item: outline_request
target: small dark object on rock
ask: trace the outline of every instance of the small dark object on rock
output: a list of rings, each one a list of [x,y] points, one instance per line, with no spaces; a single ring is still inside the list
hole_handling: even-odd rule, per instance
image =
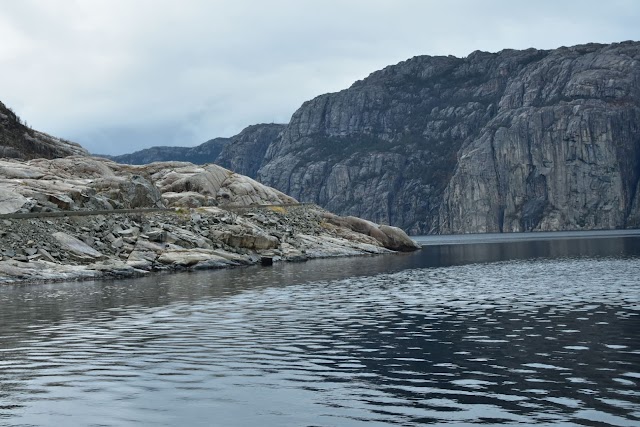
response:
[[[264,266],[272,266],[273,264],[273,258],[271,257],[261,257],[261,265]]]

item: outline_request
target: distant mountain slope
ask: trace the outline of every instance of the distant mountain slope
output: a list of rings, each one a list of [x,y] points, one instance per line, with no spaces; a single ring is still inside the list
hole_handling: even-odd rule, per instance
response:
[[[13,111],[0,102],[0,157],[21,159],[25,160],[37,158],[45,158],[49,159],[69,156],[70,155],[88,155],[88,152],[78,144],[51,136],[41,132],[32,129],[23,124]]]
[[[133,153],[115,156],[102,156],[123,164],[141,165],[161,161],[186,161],[196,164],[217,163],[238,173],[255,177],[258,169],[261,165],[268,146],[279,137],[286,126],[281,124],[258,124],[247,127],[237,135],[229,138],[216,138],[194,147],[182,147],[160,146],[144,149]]]
[[[226,145],[230,142],[230,138],[215,138],[195,147],[181,147],[161,146],[144,149],[133,153],[115,156],[102,156],[123,164],[142,165],[154,162],[165,161],[183,161],[198,164],[212,163],[219,155]]]

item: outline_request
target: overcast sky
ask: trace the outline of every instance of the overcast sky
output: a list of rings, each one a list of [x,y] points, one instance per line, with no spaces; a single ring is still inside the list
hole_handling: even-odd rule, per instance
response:
[[[640,39],[640,1],[632,0],[522,0],[439,0],[228,0],[0,0],[0,100],[21,116],[33,128],[80,143],[93,153],[120,154],[155,145],[196,145],[214,137],[235,135],[246,126],[257,123],[286,123],[302,102],[324,93],[341,90],[374,71],[417,55],[445,55],[466,56],[474,50],[497,51],[506,48],[552,48],[590,42],[605,43]]]

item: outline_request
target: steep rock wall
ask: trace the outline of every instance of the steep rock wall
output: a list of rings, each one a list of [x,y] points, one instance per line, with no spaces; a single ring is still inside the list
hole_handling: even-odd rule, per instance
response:
[[[304,104],[295,114],[280,138],[268,147],[257,179],[302,201],[313,201],[333,211],[399,226],[413,233],[444,233],[613,228],[637,226],[637,191],[640,172],[640,43],[627,42],[610,45],[593,44],[546,51],[531,49],[523,51],[507,50],[494,54],[478,51],[465,58],[420,56],[376,72],[346,90],[318,97]]]

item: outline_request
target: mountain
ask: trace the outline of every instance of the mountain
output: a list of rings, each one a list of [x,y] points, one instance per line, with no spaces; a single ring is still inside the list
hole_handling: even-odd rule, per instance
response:
[[[230,138],[215,138],[195,147],[182,147],[160,146],[141,150],[133,153],[115,156],[101,156],[122,164],[142,165],[154,162],[165,161],[182,161],[199,164],[211,163],[216,159],[225,146],[229,144]]]
[[[229,138],[216,138],[194,147],[162,146],[151,147],[133,153],[114,156],[100,155],[111,160],[124,164],[141,165],[162,161],[184,161],[196,164],[217,163],[227,168],[237,171],[242,170],[244,175],[255,177],[269,145],[278,138],[286,126],[282,124],[259,124],[249,126],[236,135]]]
[[[640,42],[625,42],[607,45],[591,44],[547,50],[505,50],[495,53],[477,51],[464,58],[449,56],[419,56],[375,72],[341,92],[326,94],[304,103],[293,115],[289,125],[271,128],[261,139],[249,137],[263,126],[251,127],[231,139],[216,159],[219,164],[256,179],[305,202],[314,202],[336,213],[362,217],[376,222],[396,225],[414,234],[441,233],[502,232],[545,230],[606,229],[640,226]]]
[[[419,56],[374,73],[341,92],[323,95],[307,102],[296,111],[281,138],[270,145],[256,179],[303,201],[311,201],[340,214],[360,216],[376,222],[393,224],[415,234],[430,233],[505,232],[543,230],[606,229],[640,226],[640,42],[626,42],[612,45],[592,44],[548,50],[504,50],[497,53],[475,52],[465,58]]]
[[[0,101],[0,157],[21,159],[25,160],[37,158],[45,158],[50,159],[74,155],[88,155],[89,153],[78,144],[48,135],[30,128],[9,108]]]

